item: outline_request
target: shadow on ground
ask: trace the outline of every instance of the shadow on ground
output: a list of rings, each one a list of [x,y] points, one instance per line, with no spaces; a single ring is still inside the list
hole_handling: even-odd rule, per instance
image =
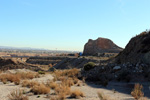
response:
[[[93,82],[86,82],[86,84],[94,88],[100,88],[110,90],[114,90],[118,92],[131,95],[131,91],[133,90],[134,86],[135,83],[131,83],[121,82],[108,82],[110,83],[106,86],[108,87],[105,87],[101,85],[96,84]],[[150,98],[150,82],[141,82],[143,83],[139,83],[143,85],[143,89],[144,95],[146,98],[147,96],[149,100]]]

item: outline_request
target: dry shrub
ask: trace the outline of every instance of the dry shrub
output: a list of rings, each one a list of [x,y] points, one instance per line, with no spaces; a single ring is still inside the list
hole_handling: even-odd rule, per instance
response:
[[[51,96],[50,100],[65,100],[66,99],[66,95],[62,93],[63,94],[60,94],[56,96]]]
[[[22,87],[27,87],[31,88],[36,85],[37,85],[41,84],[35,81],[24,80],[23,82],[22,80]]]
[[[50,100],[58,100],[58,97],[54,96],[52,96],[51,95]]]
[[[57,98],[59,100],[65,100],[66,98],[66,94],[64,93],[60,93]]]
[[[40,75],[36,72],[29,72],[25,73],[15,73],[21,77],[21,79],[29,79],[38,78],[39,76]]]
[[[63,81],[62,82],[63,85],[70,87],[74,85],[74,82],[72,78],[69,78]]]
[[[0,70],[0,74],[4,71]]]
[[[80,70],[73,68],[75,69],[63,70],[56,70],[54,73],[53,72],[55,81],[58,80],[62,82],[61,84],[57,84],[56,86],[56,83],[52,82],[49,84],[48,85],[49,87],[54,88],[55,92],[57,95],[56,99],[54,100],[64,100],[66,97],[66,95],[70,95],[71,94],[71,90],[70,87],[73,86],[73,85],[78,83],[78,79],[77,79],[79,71]]]
[[[144,96],[144,93],[142,92],[143,86],[138,83],[139,84],[135,84],[134,88],[131,93],[131,94],[135,99],[139,99],[139,98]]]
[[[71,94],[70,93],[70,87],[60,84],[55,88],[55,93],[58,94],[65,93],[67,95]]]
[[[21,84],[23,88],[24,87],[27,87],[30,81],[28,80],[23,80]]]
[[[0,79],[3,83],[4,84],[8,83],[7,82],[7,79],[2,77]]]
[[[76,78],[73,79],[74,84],[77,84],[79,80]]]
[[[81,83],[79,82],[78,81],[77,86],[81,86]]]
[[[54,72],[55,75],[58,80],[61,76],[69,77],[73,77],[71,78],[76,77],[77,77],[79,72],[79,69],[73,68],[74,69],[62,70],[58,70]]]
[[[82,93],[80,90],[74,90],[73,92],[72,90],[70,97],[73,98],[77,98],[77,99],[81,97],[84,97],[83,91]]]
[[[17,85],[19,85],[20,81],[20,76],[19,75],[11,74],[3,74],[0,76],[0,80],[3,82],[7,82],[8,81],[13,82]]]
[[[103,94],[105,93],[101,92],[99,92],[97,93],[100,100],[110,100],[110,98],[107,96]],[[111,100],[112,100],[113,99],[111,99]]]
[[[40,85],[36,85],[31,88],[31,92],[33,92],[35,94],[46,94],[50,92],[50,88],[43,84],[38,84]]]
[[[65,76],[59,76],[61,77],[57,78],[58,81],[62,81],[63,82],[67,80],[67,77]]]
[[[39,75],[39,74],[35,72],[30,72],[26,73],[18,73],[14,74],[8,73],[10,74],[4,74],[0,75],[0,80],[4,83],[6,83],[8,81],[13,82],[17,85],[21,84],[20,83],[20,80],[23,79],[32,79],[40,76]]]
[[[29,100],[27,96],[24,96],[22,91],[21,90],[17,90],[12,92],[8,95],[9,100]]]
[[[16,84],[14,85],[19,85],[20,83],[20,78],[19,77],[15,77],[13,80],[13,82]]]
[[[53,82],[47,82],[46,85],[52,89],[54,89],[58,86],[57,83]]]

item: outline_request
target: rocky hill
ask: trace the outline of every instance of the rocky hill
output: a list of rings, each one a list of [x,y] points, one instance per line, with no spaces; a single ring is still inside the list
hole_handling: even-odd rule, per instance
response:
[[[83,54],[86,55],[97,55],[99,53],[118,53],[123,50],[122,49],[122,48],[113,43],[114,42],[109,39],[103,38],[99,38],[96,40],[89,39],[89,41],[85,44],[84,49],[84,50]]]
[[[150,32],[142,32],[142,33],[132,38],[126,46],[124,50],[121,52],[120,53],[116,58],[117,63],[125,63],[129,62],[133,64],[138,63],[145,63],[150,64]]]
[[[150,32],[142,32],[142,33],[132,38],[127,45],[123,51],[119,53],[119,55],[114,58],[110,59],[106,64],[107,65],[101,65],[92,69],[89,71],[82,71],[82,76],[86,77],[88,80],[101,81],[102,83],[106,81],[106,82],[109,81],[113,80],[122,81],[127,81],[127,82],[131,81],[135,82],[150,81],[150,44]]]

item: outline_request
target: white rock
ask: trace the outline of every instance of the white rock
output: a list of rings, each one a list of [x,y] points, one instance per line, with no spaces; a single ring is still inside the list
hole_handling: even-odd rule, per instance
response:
[[[112,69],[114,70],[118,70],[122,68],[120,66],[116,66]]]

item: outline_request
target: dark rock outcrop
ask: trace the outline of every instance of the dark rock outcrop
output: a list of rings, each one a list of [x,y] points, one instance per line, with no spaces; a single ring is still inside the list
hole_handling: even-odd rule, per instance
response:
[[[124,50],[121,52],[119,54],[116,58],[116,62],[119,63],[125,63],[129,62],[134,64],[139,62],[141,63],[145,63],[150,64],[150,32],[142,32],[142,33],[132,38],[126,46]]]
[[[83,68],[84,65],[89,62],[94,62],[95,64],[99,63],[99,60],[88,59],[84,58],[70,58],[68,57],[64,59],[60,62],[54,66],[54,68],[59,69],[65,69],[78,68]]]
[[[89,39],[89,41],[85,44],[84,49],[84,50],[83,54],[86,55],[95,55],[99,53],[118,53],[123,50],[121,49],[123,48],[121,48],[115,44],[113,43],[114,42],[109,39],[103,38],[99,38],[96,40]]]
[[[0,58],[0,66],[1,66],[10,65],[8,64],[16,65],[16,63],[10,59],[6,59]]]
[[[57,57],[31,57],[28,59],[27,59],[26,63],[35,64],[46,65],[53,64],[51,65],[58,63],[67,57],[59,57],[55,56]]]

